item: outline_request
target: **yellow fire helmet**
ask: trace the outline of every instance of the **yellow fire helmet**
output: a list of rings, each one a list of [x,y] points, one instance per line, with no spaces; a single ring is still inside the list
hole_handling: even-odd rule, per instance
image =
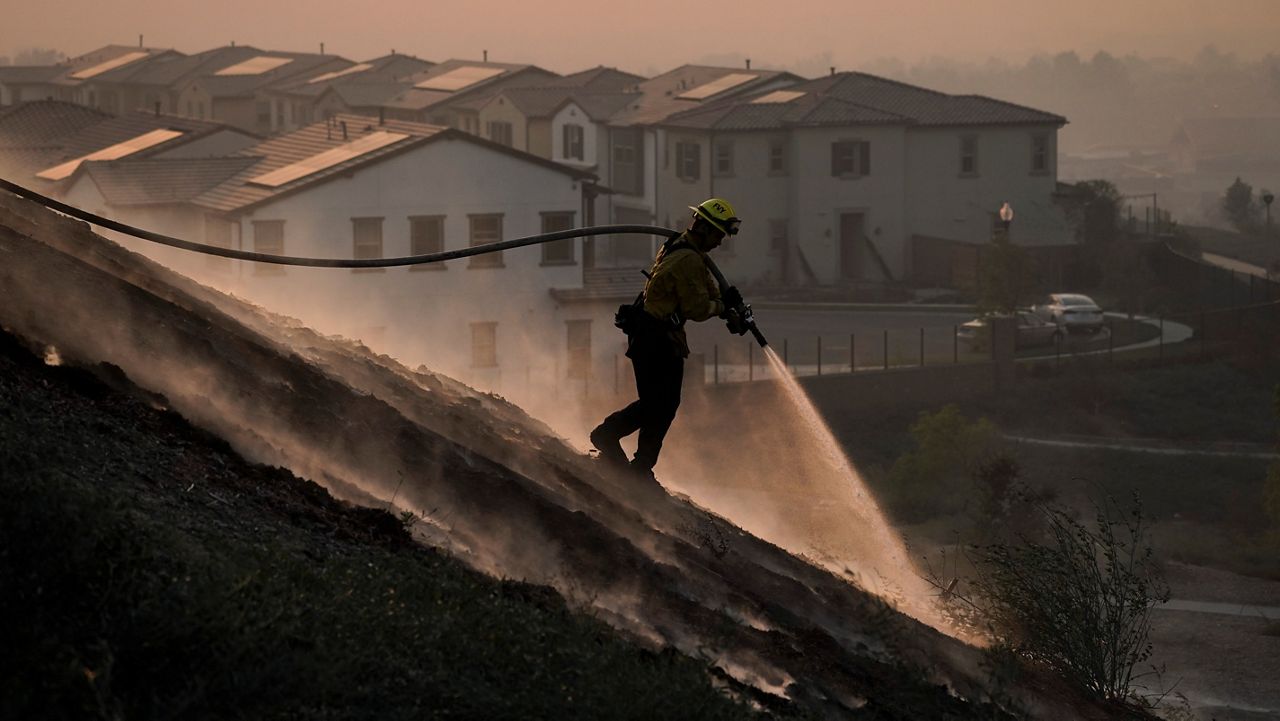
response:
[[[737,235],[740,222],[731,204],[726,200],[719,198],[711,198],[696,206],[688,206],[697,216],[707,221],[713,226],[727,235]]]

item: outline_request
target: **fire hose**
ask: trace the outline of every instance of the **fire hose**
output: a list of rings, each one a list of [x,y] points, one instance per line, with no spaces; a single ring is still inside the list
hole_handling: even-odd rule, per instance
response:
[[[309,258],[267,254],[199,243],[158,233],[126,224],[70,205],[0,177],[0,188],[70,217],[120,233],[159,244],[184,250],[238,260],[294,266],[336,268],[379,268],[436,263],[573,238],[620,234],[644,234],[671,238],[679,235],[680,231],[657,226],[630,224],[603,225],[557,231],[434,253],[388,258],[360,259]],[[767,343],[756,328],[750,306],[743,302],[736,308],[725,310],[730,331],[740,335],[751,331],[762,347]],[[730,287],[719,268],[708,257],[707,265],[724,293]]]

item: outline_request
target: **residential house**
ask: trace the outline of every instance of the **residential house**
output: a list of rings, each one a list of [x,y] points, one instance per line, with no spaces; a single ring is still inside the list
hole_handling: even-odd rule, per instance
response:
[[[584,165],[585,147],[585,132],[576,134],[557,157],[555,150],[558,145],[552,121],[565,104],[579,97],[584,98],[578,102],[580,113],[582,104],[590,104],[593,109],[617,108],[624,104],[630,93],[643,77],[602,66],[566,76],[540,82],[536,86],[512,85],[462,104],[477,111],[479,133],[497,142],[509,141],[512,147],[560,161],[568,160],[575,165]],[[614,102],[611,106],[603,98],[612,98]]]
[[[600,159],[600,178],[612,192],[601,197],[595,212],[600,221],[623,224],[655,224],[669,227],[684,223],[686,211],[682,210],[673,215],[670,208],[659,208],[658,199],[664,191],[660,186],[663,168],[669,165],[669,144],[663,122],[672,115],[743,94],[766,92],[802,81],[797,75],[780,71],[685,65],[636,85],[637,96],[610,117],[604,128],[606,153]],[[591,251],[592,266],[633,271],[650,263],[655,250],[654,241],[644,238],[621,236],[597,241]]]
[[[374,258],[425,254],[578,226],[589,174],[452,129],[397,120],[341,115],[252,146],[229,158],[84,164],[67,196],[71,203],[85,208],[105,207],[112,216],[164,233],[226,247],[301,257]],[[567,241],[434,264],[380,269],[323,269],[249,263],[193,254],[125,238],[121,241],[171,267],[326,331],[359,339],[412,365],[422,362],[474,385],[510,396],[597,377],[616,352],[610,317],[592,315],[590,309],[560,304],[551,290],[582,286],[580,243]]]
[[[911,280],[919,283],[953,285],[972,275],[977,249],[990,240],[996,211],[1007,201],[1015,211],[1011,238],[1022,246],[1064,247],[1073,241],[1055,201],[1057,131],[1066,121],[1062,116],[980,96],[950,95],[858,72],[844,72],[772,90],[756,92],[668,116],[657,124],[665,131],[664,153],[658,158],[657,206],[665,223],[681,221],[688,207],[709,196],[731,199],[743,220],[742,233],[726,243],[719,255],[725,274],[741,283],[842,285]]]
[[[502,133],[502,128],[481,128],[479,120],[479,108],[476,103],[507,87],[535,85],[559,77],[555,73],[530,65],[470,61],[450,59],[409,78],[411,85],[391,99],[384,105],[386,117],[442,125],[489,138],[508,146],[514,146]]]
[[[61,155],[66,139],[89,127],[102,123],[113,117],[106,113],[66,101],[51,100],[23,101],[0,111],[0,175],[18,182],[49,166]]]
[[[63,95],[69,94],[66,87],[56,84],[56,79],[66,72],[66,67],[59,65],[46,65],[42,66],[0,66],[0,106],[6,106],[34,100],[61,99]]]
[[[378,116],[388,101],[412,87],[411,77],[426,72],[436,63],[393,52],[388,55],[358,63],[343,69],[318,74],[287,85],[269,89],[265,93],[272,101],[272,132],[287,132],[342,113]]]
[[[118,71],[130,72],[154,57],[181,56],[176,51],[138,46],[109,45],[50,66],[25,66],[0,68],[0,105],[25,101],[50,99],[76,102],[114,114],[134,109],[114,86],[95,86],[100,76]]]
[[[273,132],[274,98],[270,93],[274,88],[296,84],[300,80],[332,72],[340,72],[355,65],[352,61],[332,55],[259,50],[248,46],[232,46],[207,51],[196,69],[185,73],[171,85],[177,94],[176,111],[190,116],[214,120],[263,135]]]
[[[38,101],[17,106],[0,116],[0,152],[7,167],[12,167],[14,181],[45,192],[60,194],[83,162],[126,158],[200,158],[233,154],[260,141],[258,136],[223,124],[155,112],[136,112],[114,117],[91,109],[55,101]]]

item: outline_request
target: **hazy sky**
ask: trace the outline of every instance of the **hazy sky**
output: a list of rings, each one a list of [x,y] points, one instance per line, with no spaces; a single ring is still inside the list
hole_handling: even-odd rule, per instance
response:
[[[562,73],[602,63],[646,74],[690,61],[752,57],[757,66],[827,63],[849,69],[876,59],[894,57],[910,62],[936,56],[978,61],[992,56],[1019,62],[1036,53],[1075,50],[1085,56],[1098,51],[1188,58],[1208,43],[1248,59],[1280,50],[1280,0],[874,0],[738,0],[734,2],[653,1],[632,3],[591,2],[580,0],[492,0],[485,2],[406,0],[290,2],[286,0],[57,0],[40,3],[0,0],[0,54],[34,46],[52,47],[74,55],[109,42],[136,44],[140,32],[148,45],[192,52],[232,41],[274,49],[315,51],[323,40],[327,51],[358,60],[396,50],[432,60],[454,57],[478,58],[486,48],[492,60],[535,63]]]

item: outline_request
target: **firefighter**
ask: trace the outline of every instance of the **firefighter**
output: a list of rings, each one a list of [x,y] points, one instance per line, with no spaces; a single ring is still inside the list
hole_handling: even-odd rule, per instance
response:
[[[727,235],[736,235],[740,222],[729,202],[715,197],[693,207],[690,224],[682,234],[665,242],[658,252],[643,292],[635,304],[619,308],[618,324],[628,336],[627,357],[631,359],[639,399],[609,416],[590,433],[590,440],[603,460],[625,466],[650,480],[666,434],[676,414],[680,401],[684,361],[690,353],[684,328],[686,321],[698,322],[724,315],[726,308],[737,308],[744,302],[736,288],[726,289],[724,297],[704,261],[705,254],[719,246]],[[619,440],[639,430],[638,447],[633,459],[628,462]]]

